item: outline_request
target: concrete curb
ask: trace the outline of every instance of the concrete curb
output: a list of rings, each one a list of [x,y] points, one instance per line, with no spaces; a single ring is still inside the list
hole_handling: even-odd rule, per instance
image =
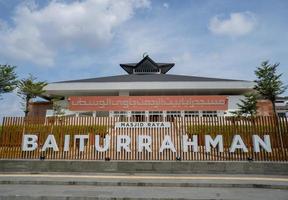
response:
[[[83,172],[90,173],[88,172],[99,173],[147,173],[168,174],[172,173],[177,174],[239,174],[284,175],[288,175],[288,162],[250,162],[246,161],[240,162],[232,162],[222,161],[218,162],[208,161],[106,161],[94,161],[48,160],[41,161],[39,160],[0,160],[0,173],[7,172],[22,172],[31,173],[54,172]]]
[[[150,182],[138,181],[140,180],[133,182],[120,180],[122,181],[42,181],[32,180],[34,181],[28,180],[30,181],[22,180],[2,180],[1,179],[0,184],[14,184],[19,185],[23,184],[34,185],[66,185],[89,186],[130,186],[153,187],[205,187],[205,188],[209,187],[216,188],[252,188],[271,189],[275,189],[288,190],[288,185],[282,184],[272,184],[252,183],[222,183],[196,182],[192,183],[186,182],[188,183],[178,182]]]
[[[45,196],[39,196],[35,197],[29,196],[24,196],[19,195],[15,196],[0,196],[0,199],[3,200],[112,200],[110,199],[117,200],[135,200],[136,198],[135,197],[131,198],[127,197],[87,197],[76,196],[78,197],[66,196],[57,197]],[[176,200],[173,198],[166,198],[160,197],[162,198],[152,198],[154,200]],[[138,198],[136,199],[138,200],[151,200],[151,198]],[[191,200],[191,198],[176,198],[179,200]],[[219,198],[211,199],[212,198],[207,199],[203,198],[205,199],[200,198],[202,199],[200,200],[219,200]]]

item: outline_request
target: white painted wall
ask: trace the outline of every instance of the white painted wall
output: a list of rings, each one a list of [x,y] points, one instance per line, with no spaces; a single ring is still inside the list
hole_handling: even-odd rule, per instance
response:
[[[88,83],[79,82],[77,83],[52,83],[47,85],[44,89],[47,95],[64,95],[64,96],[73,94],[76,95],[92,94],[94,95],[101,92],[107,92],[128,93],[124,91],[136,91],[147,90],[151,91],[156,90],[163,90],[167,91],[172,90],[193,90],[197,91],[202,90],[209,92],[215,90],[232,91],[239,91],[239,93],[244,93],[248,91],[253,89],[254,83],[246,81],[235,81],[227,83],[226,81],[208,82],[191,82],[187,81],[181,82],[182,81],[176,82],[177,81],[173,82],[121,82],[113,83],[115,82],[104,83],[100,82]]]
[[[228,96],[228,112],[224,115],[228,116],[232,114],[229,112],[233,111],[238,110],[238,108],[237,103],[241,103],[241,101],[239,100],[246,98],[242,95],[230,95],[232,96]]]
[[[129,96],[129,90],[119,90],[119,96]]]

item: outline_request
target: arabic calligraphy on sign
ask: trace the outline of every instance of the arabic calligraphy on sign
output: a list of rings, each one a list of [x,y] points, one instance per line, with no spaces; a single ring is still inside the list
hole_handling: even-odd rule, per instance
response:
[[[152,111],[163,110],[228,110],[228,100],[226,96],[70,96],[69,99],[69,109],[73,111],[111,111],[109,110],[118,111],[124,111],[133,110],[137,111],[154,110]]]

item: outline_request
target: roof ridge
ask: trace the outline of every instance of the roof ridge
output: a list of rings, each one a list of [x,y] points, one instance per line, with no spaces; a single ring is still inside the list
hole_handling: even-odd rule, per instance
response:
[[[186,75],[170,74],[140,74],[142,75],[136,74],[125,74],[123,75],[117,75],[101,77],[83,79],[54,82],[55,83],[63,83],[84,82],[167,82],[172,81],[170,82],[176,81],[180,82],[182,81],[193,82],[197,82],[197,81],[201,82],[205,81],[209,82],[218,81],[229,81],[229,82],[233,81],[233,82],[237,81],[246,82],[251,82],[247,80],[226,79],[222,78],[207,77],[197,76]]]

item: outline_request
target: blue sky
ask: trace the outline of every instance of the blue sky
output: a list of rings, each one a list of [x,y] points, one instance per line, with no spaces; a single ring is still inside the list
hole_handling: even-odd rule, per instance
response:
[[[83,0],[79,1],[17,0],[0,0],[0,64],[16,65],[19,78],[26,77],[30,73],[42,80],[50,82],[56,81],[113,75],[125,73],[119,66],[119,63],[140,61],[144,52],[148,52],[149,56],[157,62],[174,62],[175,66],[170,73],[177,74],[251,80],[255,79],[254,70],[263,60],[270,60],[271,63],[280,62],[279,73],[283,73],[282,80],[288,85],[288,74],[288,28],[287,24],[288,14],[288,0],[282,0],[189,0],[159,0],[155,1],[143,0]],[[17,95],[13,94],[3,95],[0,106],[0,116],[23,115]]]

